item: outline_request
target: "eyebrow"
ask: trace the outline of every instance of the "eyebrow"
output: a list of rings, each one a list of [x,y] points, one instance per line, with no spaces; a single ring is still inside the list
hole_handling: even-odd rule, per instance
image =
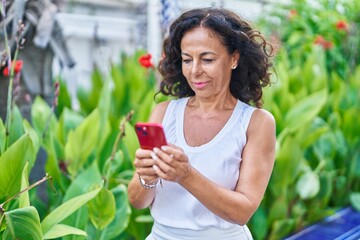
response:
[[[216,53],[208,51],[207,52],[203,52],[199,55],[201,56],[210,55],[208,54],[216,55]],[[185,55],[186,56],[191,57],[191,55],[186,53],[182,52],[181,55]]]

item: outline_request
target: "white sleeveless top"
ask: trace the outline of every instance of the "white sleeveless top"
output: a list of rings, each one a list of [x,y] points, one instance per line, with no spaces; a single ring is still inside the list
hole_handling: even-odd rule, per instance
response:
[[[238,100],[232,114],[224,126],[216,136],[209,142],[200,146],[196,147],[189,146],[185,141],[183,128],[185,108],[189,98],[181,98],[183,99],[173,100],[169,103],[162,122],[168,143],[176,145],[182,148],[187,155],[192,166],[203,175],[215,183],[227,189],[234,190],[238,181],[241,158],[243,148],[246,143],[246,131],[252,114],[255,108]],[[228,222],[214,214],[210,211],[190,193],[177,183],[162,180],[163,187],[157,186],[155,197],[150,209],[156,225],[172,228],[177,228],[193,230],[202,230],[210,228],[223,229],[229,229],[239,225]]]

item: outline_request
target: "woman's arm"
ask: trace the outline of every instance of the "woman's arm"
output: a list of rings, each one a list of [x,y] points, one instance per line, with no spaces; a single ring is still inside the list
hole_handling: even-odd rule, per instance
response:
[[[151,156],[152,150],[137,149],[135,156],[134,164],[135,168],[135,172],[128,186],[128,197],[129,201],[134,207],[139,209],[148,207],[152,203],[154,196],[155,188],[151,188],[147,189],[140,185],[139,176],[148,184],[158,181],[158,177],[153,169],[154,161]],[[167,107],[169,102],[162,102],[155,107],[148,122],[154,122],[161,123],[165,113]]]
[[[160,160],[156,162],[155,169],[158,176],[164,179],[177,182],[185,188],[191,193],[212,212],[225,220],[242,225],[247,223],[250,218],[258,207],[262,199],[270,178],[274,163],[275,157],[275,144],[276,140],[275,125],[275,121],[272,115],[266,111],[257,109],[252,115],[247,132],[247,142],[243,150],[239,179],[235,191],[228,190],[212,182],[202,175],[196,170],[190,166],[186,155],[178,148],[174,146],[165,148],[156,152]]]

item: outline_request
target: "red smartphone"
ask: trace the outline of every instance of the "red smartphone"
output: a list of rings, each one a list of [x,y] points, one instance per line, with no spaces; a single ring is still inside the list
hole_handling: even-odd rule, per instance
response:
[[[155,147],[160,147],[164,145],[167,145],[167,143],[163,129],[162,125],[159,123],[151,123],[139,122],[135,124],[135,129],[141,148],[145,149],[149,149],[151,150]]]

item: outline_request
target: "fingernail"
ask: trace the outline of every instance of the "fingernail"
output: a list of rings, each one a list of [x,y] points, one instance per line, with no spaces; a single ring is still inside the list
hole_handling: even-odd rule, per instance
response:
[[[158,170],[160,169],[155,165],[151,166],[153,167],[153,169],[157,171]]]
[[[159,148],[155,147],[154,149],[153,147],[153,151],[156,153],[160,152],[159,151]]]
[[[152,153],[150,154],[153,160],[157,160],[158,158],[154,152],[150,152]]]
[[[164,152],[165,151],[168,149],[167,146],[161,146],[161,148]]]

